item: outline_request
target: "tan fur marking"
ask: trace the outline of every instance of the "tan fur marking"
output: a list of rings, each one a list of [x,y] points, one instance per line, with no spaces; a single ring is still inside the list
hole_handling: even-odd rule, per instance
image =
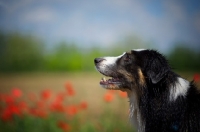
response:
[[[144,86],[145,84],[145,78],[141,70],[142,69],[138,69],[139,80],[141,81],[139,81],[140,85]]]
[[[134,80],[134,79],[131,74],[124,70],[119,70],[118,72],[124,75],[124,76],[129,82],[133,82]]]

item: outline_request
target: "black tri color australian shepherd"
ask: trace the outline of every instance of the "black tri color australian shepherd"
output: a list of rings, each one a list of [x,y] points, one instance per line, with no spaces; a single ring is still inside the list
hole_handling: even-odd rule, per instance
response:
[[[195,86],[193,82],[189,82],[172,71],[172,70],[164,56],[154,50],[136,49],[138,50],[131,50],[130,52],[126,52],[119,56],[115,57],[108,57],[96,58],[94,61],[97,70],[102,74],[112,78],[108,79],[103,78],[100,82],[101,86],[107,89],[119,90],[126,91],[128,95],[130,102],[130,117],[131,121],[135,126],[139,132],[200,132],[200,90]]]

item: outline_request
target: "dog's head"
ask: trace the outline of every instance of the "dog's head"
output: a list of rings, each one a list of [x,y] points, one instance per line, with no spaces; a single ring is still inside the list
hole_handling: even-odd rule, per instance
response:
[[[164,56],[163,56],[159,53],[157,51],[151,50],[138,49],[136,50],[132,50],[128,52],[126,52],[119,56],[115,57],[108,57],[96,58],[94,61],[97,70],[102,74],[111,78],[107,80],[104,78],[100,81],[100,85],[108,89],[122,90],[123,89],[131,89],[136,86],[144,86],[147,84],[145,83],[150,83],[154,84],[158,83],[163,79],[170,68],[169,67],[167,61]]]

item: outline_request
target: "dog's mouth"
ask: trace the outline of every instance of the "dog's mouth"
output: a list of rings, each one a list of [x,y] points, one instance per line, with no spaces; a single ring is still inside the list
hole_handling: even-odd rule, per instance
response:
[[[112,77],[108,79],[107,80],[104,76],[100,81],[100,85],[105,88],[108,89],[116,90],[120,90],[120,89],[122,85],[123,79],[118,77]]]

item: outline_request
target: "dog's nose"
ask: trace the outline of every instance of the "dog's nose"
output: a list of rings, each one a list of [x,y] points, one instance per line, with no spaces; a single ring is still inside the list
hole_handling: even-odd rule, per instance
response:
[[[95,65],[96,64],[101,62],[105,59],[101,58],[95,58],[94,61]]]

